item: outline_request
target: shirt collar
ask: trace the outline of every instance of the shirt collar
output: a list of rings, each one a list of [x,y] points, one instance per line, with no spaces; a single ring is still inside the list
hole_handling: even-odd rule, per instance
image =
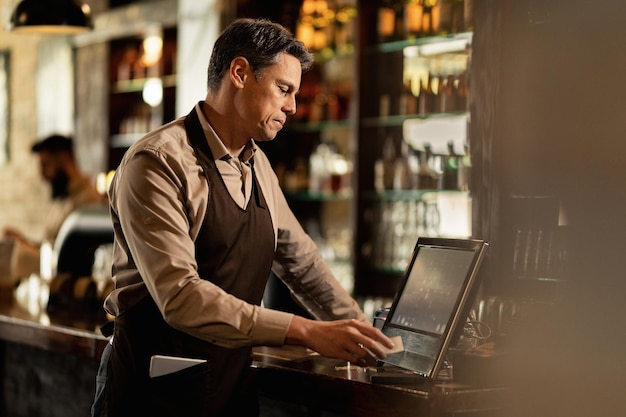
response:
[[[215,160],[226,160],[231,157],[228,152],[225,146],[212,127],[201,109],[205,101],[201,101],[196,104],[196,111],[198,115],[200,123],[202,127],[210,149]],[[252,137],[248,143],[247,143],[238,158],[244,162],[250,162],[258,148],[258,147]]]

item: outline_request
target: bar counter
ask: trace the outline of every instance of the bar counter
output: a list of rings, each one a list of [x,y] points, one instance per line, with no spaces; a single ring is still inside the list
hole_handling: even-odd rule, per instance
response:
[[[16,291],[0,291],[0,366],[2,390],[2,407],[0,415],[11,416],[39,415],[68,417],[88,415],[95,386],[95,374],[101,352],[107,341],[98,331],[105,318],[98,314],[74,311],[69,311],[50,314],[45,307],[45,288],[35,276],[21,282]],[[386,385],[370,383],[370,377],[378,369],[356,367],[335,359],[324,358],[304,348],[294,347],[273,348],[259,347],[254,350],[252,367],[259,381],[262,417],[276,417],[300,415],[333,417],[338,416],[441,416],[461,414],[465,416],[495,416],[504,405],[507,389],[482,386],[473,387],[452,382],[424,381],[412,384]]]

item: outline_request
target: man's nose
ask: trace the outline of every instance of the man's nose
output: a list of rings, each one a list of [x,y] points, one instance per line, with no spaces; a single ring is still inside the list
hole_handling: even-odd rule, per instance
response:
[[[292,115],[296,113],[297,105],[295,96],[290,96],[286,99],[286,103],[283,107],[283,111],[287,114]]]

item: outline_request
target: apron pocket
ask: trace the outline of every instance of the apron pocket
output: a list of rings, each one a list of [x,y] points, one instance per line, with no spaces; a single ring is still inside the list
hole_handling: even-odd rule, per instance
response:
[[[184,416],[188,417],[213,415],[210,406],[214,403],[213,398],[214,388],[212,384],[210,361],[175,372],[157,377],[150,378],[148,383],[150,403],[154,408],[150,416]]]

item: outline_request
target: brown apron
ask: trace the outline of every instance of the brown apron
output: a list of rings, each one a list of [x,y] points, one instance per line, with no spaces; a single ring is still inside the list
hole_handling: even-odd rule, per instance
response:
[[[258,402],[254,385],[250,377],[251,347],[231,349],[220,347],[174,329],[165,322],[152,298],[148,297],[116,318],[113,345],[108,369],[106,415],[111,416],[254,416],[258,415]],[[212,282],[231,294],[250,303],[260,305],[274,255],[274,232],[265,200],[252,169],[253,194],[246,209],[240,208],[230,195],[216,167],[195,109],[184,119],[187,134],[206,176],[209,186],[208,206],[203,225],[195,242],[199,276]],[[207,362],[175,373],[153,378],[148,377],[150,357],[155,354],[207,359]]]

